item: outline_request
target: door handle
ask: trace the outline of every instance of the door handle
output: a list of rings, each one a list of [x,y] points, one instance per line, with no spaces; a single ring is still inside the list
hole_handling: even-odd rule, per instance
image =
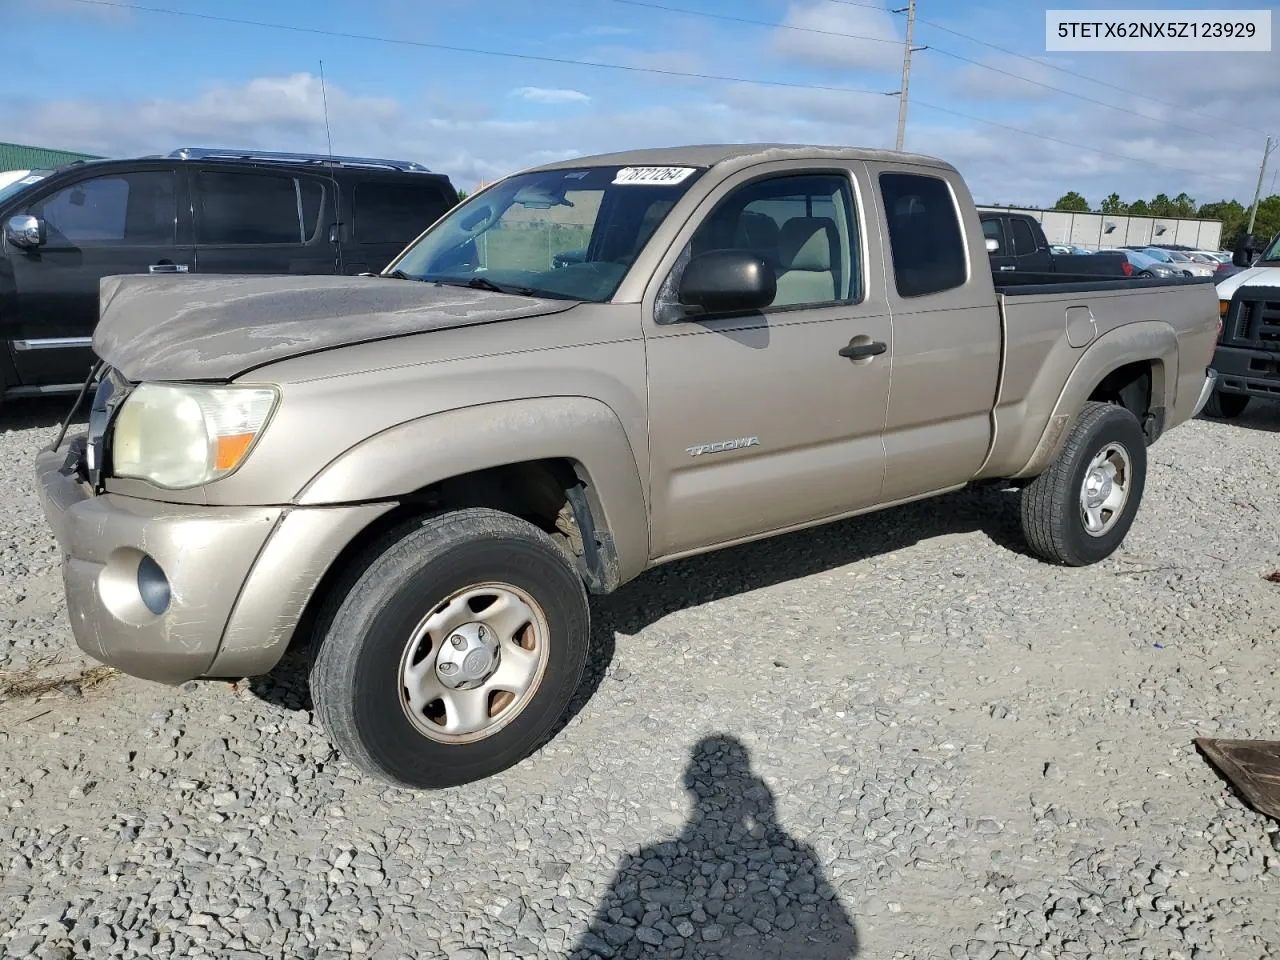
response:
[[[850,343],[838,351],[840,356],[852,359],[870,358],[885,353],[887,349],[887,343],[879,341],[874,341],[866,343]]]
[[[150,265],[148,269],[149,273],[154,274],[164,274],[185,273],[189,273],[189,265],[162,262]]]

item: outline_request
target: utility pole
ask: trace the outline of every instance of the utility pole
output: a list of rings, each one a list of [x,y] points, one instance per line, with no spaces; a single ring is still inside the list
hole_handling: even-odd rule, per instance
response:
[[[907,22],[901,85],[899,93],[899,107],[895,150],[899,151],[903,150],[909,95],[909,79],[912,54],[914,50],[912,45],[914,25],[916,16],[916,0],[909,0],[908,7],[892,11],[896,13],[901,13],[905,10],[907,14]]]
[[[1267,138],[1252,206],[1246,234],[1252,234],[1255,225],[1256,215],[1260,199],[1262,184],[1268,159],[1273,149],[1272,139],[1269,135]]]

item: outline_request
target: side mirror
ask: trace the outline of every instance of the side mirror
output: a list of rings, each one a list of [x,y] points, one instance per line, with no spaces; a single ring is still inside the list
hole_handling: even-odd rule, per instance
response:
[[[763,259],[745,250],[712,250],[693,258],[686,267],[680,282],[678,299],[682,305],[699,308],[708,314],[758,310],[771,305],[777,294],[777,278]]]
[[[4,232],[5,239],[14,246],[24,249],[33,249],[45,243],[45,229],[43,221],[31,215],[18,215],[10,218],[5,225]]]
[[[985,242],[986,249],[989,253],[993,253],[999,251],[999,244],[997,240],[993,238],[987,238]]]
[[[1247,234],[1239,239],[1233,252],[1232,261],[1233,265],[1243,268],[1251,267],[1255,244],[1255,237],[1251,234]]]

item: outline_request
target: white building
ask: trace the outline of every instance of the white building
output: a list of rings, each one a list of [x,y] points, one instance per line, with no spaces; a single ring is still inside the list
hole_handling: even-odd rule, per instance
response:
[[[1174,244],[1212,251],[1220,250],[1222,221],[1155,217],[1138,217],[1097,213],[1076,213],[1048,210],[979,206],[979,210],[1028,214],[1038,220],[1050,244],[1071,244],[1089,248],[1126,246],[1142,244]]]

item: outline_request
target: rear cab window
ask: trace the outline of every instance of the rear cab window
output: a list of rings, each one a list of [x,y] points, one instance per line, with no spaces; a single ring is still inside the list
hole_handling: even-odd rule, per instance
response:
[[[356,243],[405,245],[414,239],[452,207],[452,201],[441,184],[430,180],[419,183],[366,180],[355,183],[353,194],[353,237]]]
[[[909,298],[935,294],[962,286],[968,281],[967,251],[955,200],[946,181],[937,176],[894,172],[880,173],[879,181],[887,222],[896,288],[900,297]]]

